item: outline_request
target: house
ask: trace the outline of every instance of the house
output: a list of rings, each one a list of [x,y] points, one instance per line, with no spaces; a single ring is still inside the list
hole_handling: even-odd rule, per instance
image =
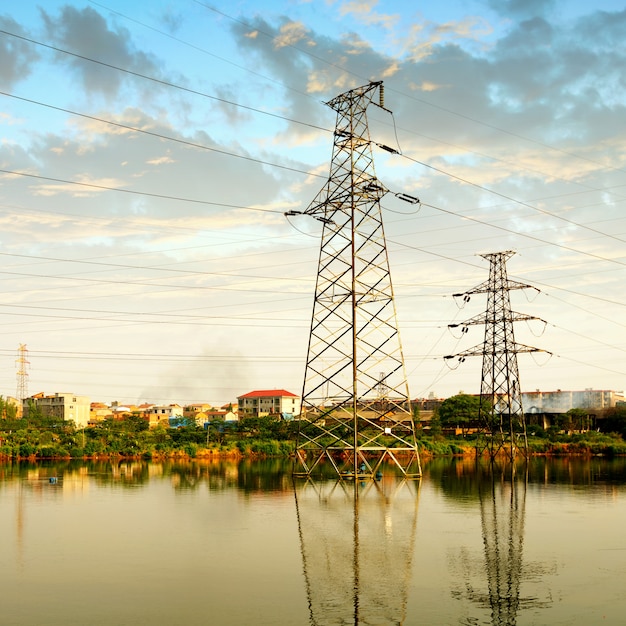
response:
[[[7,417],[7,407],[15,407],[15,415],[17,419],[21,419],[23,410],[22,402],[16,398],[11,396],[6,396],[4,410],[2,417],[5,418]]]
[[[300,397],[288,391],[281,389],[276,390],[255,390],[238,397],[238,413],[240,417],[261,417],[269,415],[276,415],[280,416],[284,419],[293,419],[293,417],[300,414],[300,410],[301,404]]]
[[[235,422],[239,420],[237,413],[232,411],[224,410],[212,410],[207,413],[207,417],[209,422],[211,422],[215,420],[227,422]]]
[[[229,417],[225,417],[225,421],[238,421],[239,417],[239,408],[238,403],[232,404],[234,403],[230,402],[220,407],[220,410],[225,413]]]
[[[77,428],[83,428],[87,427],[90,417],[90,399],[86,396],[78,396],[72,393],[57,393],[47,396],[42,393],[38,393],[22,401],[24,418],[28,419],[29,408],[31,405],[41,412],[44,417],[52,419],[57,419],[64,422],[73,421]]]
[[[169,428],[170,420],[182,420],[183,416],[183,408],[177,404],[172,404],[168,405],[154,405],[144,414],[149,423],[150,428],[163,424]]]
[[[185,405],[183,409],[183,415],[186,420],[193,420],[197,426],[202,426],[209,421],[208,414],[212,409],[211,405],[206,403],[196,403],[194,404]]]
[[[112,417],[112,412],[110,408],[107,404],[99,402],[92,402],[90,405],[90,413],[89,424],[95,424],[101,422],[106,419]]]

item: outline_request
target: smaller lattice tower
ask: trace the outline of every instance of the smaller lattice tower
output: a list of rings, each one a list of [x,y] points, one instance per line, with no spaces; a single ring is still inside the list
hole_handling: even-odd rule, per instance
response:
[[[17,382],[16,399],[21,402],[28,397],[28,368],[30,364],[27,358],[28,352],[27,348],[25,344],[20,344],[17,353],[16,363],[17,367]]]
[[[468,301],[472,294],[487,293],[487,307],[485,312],[462,323],[449,325],[450,329],[461,326],[464,333],[470,325],[485,325],[484,343],[458,354],[444,357],[448,359],[457,358],[462,362],[467,356],[483,356],[479,411],[480,436],[477,444],[477,453],[482,454],[486,449],[492,458],[501,451],[506,451],[512,459],[520,448],[525,454],[527,449],[526,425],[523,411],[517,359],[517,354],[544,351],[537,348],[517,343],[514,337],[514,322],[535,320],[539,318],[511,311],[509,291],[536,287],[507,279],[506,261],[515,254],[512,250],[480,255],[490,262],[489,279],[470,290],[453,296]]]

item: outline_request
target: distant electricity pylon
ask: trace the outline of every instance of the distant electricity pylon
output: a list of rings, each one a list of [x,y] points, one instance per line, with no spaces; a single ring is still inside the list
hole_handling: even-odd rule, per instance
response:
[[[444,357],[446,359],[457,358],[462,362],[467,356],[483,356],[479,415],[482,436],[476,450],[481,453],[487,450],[492,458],[501,451],[506,451],[512,459],[520,448],[525,454],[527,450],[526,422],[523,411],[517,359],[517,354],[544,351],[537,348],[517,343],[514,337],[514,322],[540,319],[524,314],[516,313],[511,310],[509,291],[519,289],[531,288],[540,291],[532,286],[507,279],[506,261],[515,254],[512,250],[480,255],[490,262],[489,279],[468,291],[453,296],[469,301],[469,295],[487,293],[487,307],[486,312],[459,324],[450,324],[450,328],[461,326],[464,333],[470,325],[485,324],[484,343],[458,354]]]
[[[377,93],[380,101],[373,103],[384,109],[382,82],[373,82],[346,92],[326,103],[337,113],[330,178],[304,213],[320,221],[323,226],[317,278],[303,388],[295,475],[308,476],[329,471],[343,478],[373,478],[381,473],[385,462],[391,463],[405,476],[421,476],[421,470],[397,320],[380,204],[380,200],[389,191],[376,179],[366,109]],[[406,194],[394,194],[400,199],[415,204],[420,200]],[[396,149],[377,144],[388,152],[397,153]],[[289,211],[286,215],[295,215],[300,212]]]
[[[16,362],[17,366],[17,384],[16,399],[21,402],[28,397],[28,371],[29,362],[27,358],[28,351],[25,344],[20,344],[18,349]]]

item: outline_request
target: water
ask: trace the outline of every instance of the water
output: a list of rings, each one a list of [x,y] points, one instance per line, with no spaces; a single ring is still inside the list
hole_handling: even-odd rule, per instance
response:
[[[314,626],[348,624],[506,625],[547,624],[625,624],[626,598],[623,589],[626,572],[626,460],[534,459],[528,467],[476,467],[472,461],[445,460],[426,461],[422,481],[403,482],[390,475],[375,483],[352,483],[291,481],[289,464],[281,461],[150,464],[146,462],[28,464],[0,466],[0,584],[3,594],[0,624],[18,625],[257,624]]]

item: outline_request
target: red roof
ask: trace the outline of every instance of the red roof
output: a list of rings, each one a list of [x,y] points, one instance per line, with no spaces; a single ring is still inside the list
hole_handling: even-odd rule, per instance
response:
[[[282,389],[276,390],[256,390],[243,395],[237,398],[249,398],[272,397],[298,397],[297,395],[290,392]]]

